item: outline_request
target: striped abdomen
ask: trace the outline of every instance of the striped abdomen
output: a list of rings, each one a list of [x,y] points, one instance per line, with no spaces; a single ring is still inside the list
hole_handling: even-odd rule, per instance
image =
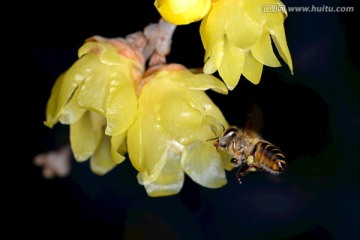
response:
[[[254,161],[253,165],[258,168],[264,169],[264,170],[274,174],[276,174],[280,173],[284,171],[286,167],[286,163],[284,154],[281,151],[281,150],[272,144],[266,141],[260,140],[260,141],[256,143],[253,153]]]

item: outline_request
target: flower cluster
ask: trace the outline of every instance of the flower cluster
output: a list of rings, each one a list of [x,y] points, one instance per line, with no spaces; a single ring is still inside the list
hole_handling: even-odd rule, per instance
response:
[[[230,160],[218,153],[211,142],[206,141],[219,134],[214,130],[219,123],[227,127],[227,122],[219,109],[204,92],[210,89],[225,95],[228,91],[223,82],[211,75],[193,72],[178,64],[158,64],[145,68],[146,59],[151,55],[145,41],[134,41],[134,37],[127,39],[107,39],[100,37],[89,38],[79,50],[79,59],[64,73],[59,77],[53,87],[47,107],[45,124],[50,127],[59,122],[70,125],[70,143],[76,161],[85,161],[90,159],[91,170],[96,174],[103,175],[125,160],[127,155],[138,174],[138,180],[145,188],[149,196],[166,196],[178,193],[182,188],[185,174],[200,185],[211,188],[218,188],[226,184],[225,169],[231,170]],[[139,34],[137,39],[144,40],[144,35]],[[152,54],[160,53],[153,49]]]
[[[71,148],[76,160],[81,162],[90,159],[90,167],[95,174],[104,175],[128,157],[138,173],[138,182],[144,186],[149,196],[165,196],[177,194],[183,186],[185,174],[198,184],[210,188],[218,188],[226,184],[225,170],[232,170],[230,158],[225,152],[218,152],[210,140],[219,136],[219,126],[227,127],[228,123],[217,106],[211,100],[204,91],[211,90],[224,94],[234,89],[242,75],[254,84],[259,83],[264,65],[277,67],[281,65],[273,50],[273,43],[281,57],[293,72],[292,60],[287,44],[283,23],[287,15],[286,10],[270,13],[262,11],[265,5],[283,6],[279,0],[155,0],[155,5],[162,17],[158,24],[150,24],[141,32],[136,32],[123,38],[109,39],[97,36],[87,39],[78,52],[79,59],[55,81],[47,106],[45,125],[51,128],[58,122],[70,125],[70,138]],[[201,20],[200,33],[205,51],[203,74],[179,64],[166,64],[166,56],[170,51],[171,37],[176,25],[187,24]],[[211,75],[217,71],[221,77],[222,81]]]
[[[217,71],[230,90],[234,89],[242,75],[254,84],[258,84],[262,75],[263,65],[274,67],[282,66],[273,51],[272,42],[275,44],[279,54],[293,73],[293,68],[291,56],[288,48],[283,24],[287,14],[284,7],[275,8],[282,11],[273,11],[271,12],[263,11],[265,6],[284,6],[282,2],[278,0],[188,0],[181,1],[171,0],[156,0],[154,4],[163,18],[172,23],[177,24],[188,24],[202,19],[200,29],[200,33],[203,45],[205,49],[204,66],[203,71],[207,74],[212,74]]]

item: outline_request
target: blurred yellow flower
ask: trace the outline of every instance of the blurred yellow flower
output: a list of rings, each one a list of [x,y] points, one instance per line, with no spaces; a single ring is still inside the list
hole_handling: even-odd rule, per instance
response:
[[[213,1],[210,11],[204,18],[201,23],[200,32],[205,51],[205,58],[204,73],[211,74],[217,71],[225,82],[230,91],[237,85],[241,75],[243,75],[250,81],[255,84],[259,83],[264,65],[273,67],[277,67],[281,65],[273,51],[272,39],[280,55],[287,64],[292,72],[293,68],[292,61],[287,44],[283,23],[287,15],[285,8],[281,1],[277,0],[221,0],[217,1]],[[270,6],[277,11],[265,11]]]
[[[225,94],[227,90],[226,86],[219,80],[211,75],[201,74],[194,74],[180,65],[172,64],[150,72],[143,80],[147,84],[141,85],[139,100],[139,105],[135,122],[130,127],[128,131],[128,149],[131,162],[138,172],[138,182],[144,186],[149,196],[164,196],[176,194],[181,190],[184,180],[184,172],[200,185],[211,188],[217,188],[226,184],[225,169],[228,165],[215,149],[212,142],[205,141],[214,137],[214,133],[211,129],[218,121],[227,127],[227,123],[221,112],[204,91],[210,89]]]
[[[210,8],[211,4],[211,0],[155,0],[154,4],[157,9],[163,18],[167,21],[174,24],[178,25],[182,25],[197,21],[202,19],[208,12]]]
[[[122,39],[107,39],[100,37],[92,37],[79,50],[79,59],[64,73],[58,78],[54,85],[47,105],[45,126],[51,127],[58,122],[70,125],[70,139],[72,150],[77,161],[84,161],[91,157],[90,161],[92,172],[103,175],[125,159],[126,145],[125,139],[127,129],[134,120],[137,109],[137,99],[135,83],[138,78],[142,76],[144,69],[144,59],[130,48]]]

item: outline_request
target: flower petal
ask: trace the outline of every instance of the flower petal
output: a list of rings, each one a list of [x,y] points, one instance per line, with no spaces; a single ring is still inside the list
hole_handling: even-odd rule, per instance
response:
[[[201,126],[203,116],[200,111],[193,107],[193,103],[190,94],[197,94],[197,91],[182,91],[174,91],[172,95],[171,93],[164,98],[164,100],[166,99],[167,103],[162,105],[159,113],[161,121],[161,125],[168,134],[174,139],[183,145],[186,145],[193,141],[195,137],[197,132]]]
[[[107,105],[107,99],[109,92],[109,83],[108,79],[110,72],[110,66],[103,64],[97,59],[94,59],[98,63],[92,68],[92,72],[85,79],[79,90],[80,92],[78,98],[78,105],[82,107],[90,110],[95,111],[105,116],[106,109]]]
[[[269,31],[282,25],[287,15],[286,12],[281,11],[284,5],[281,1],[277,0],[269,0],[253,1],[241,0],[241,4],[244,14],[252,21],[259,25],[263,28]]]
[[[155,181],[146,181],[146,173],[139,172],[138,177],[139,183],[144,185],[148,195],[154,197],[163,196],[167,196],[177,194],[181,189],[183,185],[184,179],[184,173],[180,162],[181,156],[181,152],[182,146],[181,146],[175,142],[170,142],[167,149],[162,157],[161,162],[165,163]]]
[[[277,67],[281,66],[280,62],[278,60],[273,51],[270,35],[268,33],[264,33],[258,42],[257,42],[251,47],[251,51],[254,58],[261,63],[268,66],[273,67]]]
[[[58,119],[58,115],[60,111],[63,106],[59,106],[58,103],[59,94],[64,77],[64,74],[61,74],[55,82],[55,83],[52,88],[50,97],[47,103],[46,112],[46,121],[43,121],[45,125],[51,128],[57,123]]]
[[[225,26],[227,25],[228,17],[227,19],[228,14],[226,8],[222,7],[228,1],[218,1],[213,3],[210,12],[205,16],[201,22],[200,29],[200,33],[203,44],[206,50],[210,50],[216,42],[220,39],[224,38],[225,32]]]
[[[148,181],[152,181],[156,179],[162,168],[165,163],[160,161],[162,156],[166,150],[168,141],[170,140],[168,136],[161,126],[156,116],[153,111],[153,106],[147,95],[153,93],[149,92],[147,94],[144,88],[139,100],[141,108],[139,110],[135,122],[130,127],[128,131],[128,150],[131,161],[134,167],[140,172],[146,171],[149,177]]]
[[[124,64],[128,63],[129,61],[126,57],[120,54],[115,47],[111,43],[103,42],[96,42],[92,41],[90,42],[86,42],[78,51],[78,53],[79,57],[85,55],[93,55],[103,64],[110,66],[121,66]],[[104,37],[104,41],[110,40],[112,39],[105,39]],[[97,40],[96,38],[92,40]]]
[[[84,79],[91,71],[94,63],[92,60],[92,56],[84,56],[84,57],[75,62],[67,71],[59,76],[54,85],[47,106],[46,120],[44,123],[46,126],[51,127],[58,121],[62,114],[62,122],[65,124],[70,124],[75,121],[79,119],[84,112],[79,112],[77,113],[71,111],[75,109],[80,110],[74,107],[75,105],[68,107],[67,114],[63,112],[66,105],[68,105],[71,100],[76,99],[74,96]]]
[[[279,27],[277,30],[272,33],[271,34],[272,38],[279,53],[282,58],[287,64],[288,65],[292,75],[293,73],[293,65],[291,55],[287,45],[286,37],[284,28],[283,27]]]
[[[214,103],[210,98],[205,92],[200,92],[197,94],[193,94],[192,96],[192,100],[194,104],[194,107],[199,110],[202,114],[202,125],[205,126],[210,126],[215,124],[218,126],[220,124],[227,128],[228,124],[223,115],[221,111]]]
[[[134,120],[136,114],[138,101],[134,84],[131,78],[131,74],[129,68],[125,68],[113,67],[110,72],[111,72],[108,80],[110,83],[110,87],[106,110],[107,126],[105,133],[108,135],[116,135],[122,133],[128,129],[130,125]]]
[[[243,75],[250,81],[254,84],[258,84],[260,81],[262,73],[263,65],[253,57],[250,51],[249,51],[247,52],[246,53],[244,67],[243,71]]]
[[[105,119],[98,114],[87,111],[82,117],[81,119],[74,123],[70,125],[70,141],[72,150],[74,154],[75,159],[80,162],[87,160],[94,153],[96,149],[99,144],[102,134],[102,128],[105,124]],[[101,120],[96,120],[96,118],[101,118],[103,123],[101,126],[97,123]]]
[[[210,188],[218,188],[224,186],[227,182],[224,168],[220,156],[216,151],[214,147],[201,141],[196,141],[184,149],[183,154],[181,161],[185,173],[189,175],[192,180],[201,185]]]
[[[144,152],[142,148],[143,144],[144,146],[142,134],[143,128],[143,123],[142,114],[138,114],[133,124],[129,127],[128,131],[127,142],[129,157],[131,161],[132,164],[137,171],[142,172],[140,171],[145,171],[144,160]]]
[[[287,15],[286,9],[284,8],[284,4],[278,0],[263,0],[261,1],[242,1],[242,5],[244,9],[247,9],[246,14],[254,21],[262,25],[265,31],[269,32],[273,40],[280,55],[288,65],[292,74],[293,74],[293,66],[291,56],[287,45],[285,32],[283,23]],[[264,7],[265,8],[269,6],[273,7],[278,6],[276,11],[268,12],[270,11],[264,11]],[[258,9],[262,9],[259,13]]]
[[[78,98],[79,92],[80,91],[75,91],[73,95],[69,100],[69,101],[58,114],[59,122],[61,122],[63,124],[70,124],[74,123],[80,119],[87,110],[79,107],[76,100]]]
[[[216,71],[217,71],[221,64],[223,59],[224,53],[224,39],[219,39],[215,44],[206,51],[208,56],[208,58],[205,58],[205,63],[203,69],[204,73],[207,74],[212,74]]]
[[[227,7],[228,11],[227,12],[228,23],[225,27],[226,27],[226,35],[228,38],[230,44],[240,48],[243,50],[249,50],[252,45],[258,40],[262,33],[262,27],[247,16],[246,13],[247,9],[240,6],[243,1],[234,0],[230,0],[230,2]],[[246,1],[249,2],[255,2],[253,1]]]
[[[119,134],[111,137],[111,158],[114,163],[119,164],[125,160],[125,154],[127,153],[126,138],[126,131],[125,133]]]
[[[107,136],[103,134],[100,142],[96,150],[90,159],[90,167],[92,172],[98,175],[103,175],[107,173],[114,168],[117,164],[112,161],[111,156],[111,137]]]
[[[91,74],[92,70],[96,64],[96,60],[95,56],[91,55],[86,55],[75,62],[65,73],[58,99],[58,106],[64,106],[69,100],[73,95],[74,91],[78,89],[81,84],[88,75]]]
[[[221,157],[223,166],[224,166],[224,170],[225,169],[229,171],[230,171],[234,169],[234,165],[231,163],[231,159],[233,158],[231,154],[228,151],[220,150],[219,149],[219,153]]]
[[[228,94],[228,90],[222,81],[212,75],[204,74],[194,74],[187,70],[182,70],[184,71],[174,71],[174,75],[175,76],[171,77],[172,81],[180,85],[185,88],[189,89],[198,90],[206,90],[211,89],[216,92],[224,94]]]
[[[220,75],[226,84],[226,85],[229,90],[233,90],[238,83],[239,80],[244,66],[245,55],[244,51],[237,47],[231,44],[227,41],[225,41],[224,48],[224,55],[223,60],[218,70]]]
[[[211,4],[211,0],[198,0],[196,1],[192,0],[172,1],[156,0],[154,3],[155,7],[157,8],[159,12],[165,20],[171,23],[179,25],[186,24],[197,21],[201,19],[206,15],[210,8]]]
[[[201,38],[205,51],[204,62],[210,61],[206,67],[204,65],[204,72],[207,74],[212,74],[217,70],[221,63],[223,55],[223,48],[225,32],[225,27],[227,24],[227,19],[228,14],[225,8],[221,7],[221,6],[228,1],[224,1],[212,2],[212,7],[208,15],[207,14],[201,22],[200,29],[200,34]]]

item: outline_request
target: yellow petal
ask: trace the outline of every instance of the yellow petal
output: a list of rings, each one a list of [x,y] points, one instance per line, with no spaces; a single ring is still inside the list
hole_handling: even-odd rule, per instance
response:
[[[221,124],[225,127],[229,126],[223,115],[221,111],[214,103],[211,99],[205,92],[200,92],[200,91],[195,94],[191,94],[192,104],[194,108],[201,112],[202,116],[202,121],[201,125],[204,126],[210,126],[214,124],[218,126]]]
[[[276,28],[279,26],[283,25],[287,13],[282,11],[284,5],[281,1],[277,0],[271,0],[251,1],[243,0],[240,1],[244,14],[250,19],[257,24],[261,25],[264,29],[268,30]]]
[[[91,72],[97,62],[95,56],[91,55],[86,55],[75,62],[65,73],[63,81],[61,85],[61,89],[59,93],[58,104],[58,106],[64,106],[69,100],[73,95],[75,90],[80,90],[78,89],[84,80]]]
[[[106,114],[107,122],[106,135],[116,135],[122,133],[128,129],[130,125],[134,120],[136,114],[138,101],[134,84],[131,78],[131,74],[128,68],[122,69],[124,68],[114,67],[111,69],[111,73],[108,80],[110,83],[109,97],[108,95]]]
[[[203,69],[204,73],[207,74],[212,74],[216,71],[217,71],[221,64],[223,59],[224,53],[224,39],[219,39],[210,49],[205,52],[209,52],[208,57],[209,55],[209,57],[205,59],[205,63]]]
[[[64,74],[61,74],[55,82],[55,83],[52,88],[50,97],[47,103],[46,112],[46,121],[43,123],[47,126],[51,128],[57,123],[58,119],[58,114],[62,106],[58,106],[58,97],[61,87],[64,78]]]
[[[154,4],[157,6],[168,5],[168,6],[173,13],[178,14],[187,10],[192,7],[194,7],[199,3],[204,3],[208,1],[196,0],[180,0],[182,1],[174,0],[156,0]]]
[[[268,66],[273,67],[277,67],[281,66],[280,62],[278,60],[273,51],[271,39],[269,34],[268,33],[264,33],[257,43],[255,43],[251,48],[251,50],[253,57],[261,63]]]
[[[227,4],[226,1],[217,1],[219,2],[214,2],[210,11],[208,15],[205,16],[201,23],[200,28],[200,32],[202,41],[204,45],[205,49],[212,46],[218,39],[223,38],[225,33],[225,28],[227,24],[228,18],[228,14],[227,9],[223,6]]]
[[[216,110],[219,112],[217,113],[213,111],[212,111],[214,116],[216,116],[216,118],[215,118],[211,115],[207,116],[204,122],[204,124],[198,133],[197,137],[200,141],[204,141],[211,148],[216,149],[214,145],[214,141],[219,137],[224,130],[223,129],[228,127],[229,126],[227,122],[224,118],[220,110]],[[222,163],[224,167],[224,169],[228,170],[232,170],[234,167],[231,161],[232,156],[227,152],[229,151],[221,150],[218,153],[222,161]],[[211,139],[213,141],[208,141]]]
[[[287,15],[284,5],[281,1],[277,0],[264,0],[260,1],[242,1],[242,6],[246,15],[254,21],[263,26],[264,30],[270,33],[273,40],[280,55],[288,65],[292,74],[293,74],[293,66],[291,56],[287,45],[285,32],[283,23]],[[267,7],[271,7],[273,8],[277,5],[276,9],[271,11],[267,10]],[[261,10],[259,13],[259,8]]]
[[[188,24],[199,20],[203,18],[208,12],[210,8],[211,4],[211,0],[199,0],[195,1],[193,0],[171,1],[161,0],[157,0],[153,3],[161,15],[165,20],[169,22],[177,25]]]
[[[214,50],[212,50],[222,46],[225,34],[225,26],[227,25],[228,15],[226,8],[222,7],[228,1],[217,1],[219,2],[214,2],[209,14],[205,16],[201,22],[200,29],[200,34],[203,45],[206,51],[204,59],[205,61],[213,54]],[[216,53],[219,50],[215,50]],[[222,57],[221,55],[217,57]]]
[[[131,161],[132,164],[137,171],[142,172],[140,171],[145,171],[144,160],[144,155],[142,147],[144,143],[143,144],[142,131],[143,131],[142,126],[143,119],[142,118],[142,114],[138,114],[133,124],[129,127],[128,132],[127,144],[128,148],[129,157]]]
[[[246,51],[245,61],[243,71],[243,75],[250,81],[254,84],[258,84],[260,82],[263,66],[263,64],[262,64],[253,57],[250,51],[248,51],[247,53]]]
[[[127,153],[126,138],[126,131],[125,133],[119,134],[111,137],[111,158],[114,163],[119,164],[125,160],[125,154]]]
[[[107,104],[107,100],[109,93],[109,83],[108,79],[110,70],[110,66],[101,63],[98,59],[93,59],[98,63],[92,67],[92,71],[84,80],[79,90],[80,92],[78,98],[78,105],[82,107],[90,110],[95,111],[103,115],[105,115]]]
[[[70,125],[70,141],[72,150],[74,154],[75,159],[80,162],[87,160],[94,153],[96,149],[99,144],[102,134],[102,127],[105,123],[105,119],[98,114],[87,111],[80,120]],[[104,124],[100,125],[94,125],[93,118],[101,118]],[[95,120],[97,124],[99,122]]]
[[[173,143],[169,143],[168,147],[163,156],[161,162],[165,163],[162,168],[156,179],[152,181],[146,181],[147,174],[140,172],[138,176],[139,183],[144,185],[148,195],[153,197],[166,196],[177,194],[181,189],[183,185],[184,179],[184,173],[180,162],[181,156],[181,147],[175,142],[171,142]]]
[[[277,30],[272,33],[271,34],[272,38],[279,53],[282,58],[287,64],[288,65],[292,75],[293,73],[293,65],[291,55],[287,45],[286,37],[284,28],[283,27],[279,27]]]
[[[189,175],[192,180],[201,185],[205,187],[212,188],[218,188],[224,186],[227,182],[224,168],[220,156],[216,151],[214,147],[201,141],[196,141],[184,149],[183,154],[181,161],[184,170],[187,175]]]
[[[227,18],[229,19],[226,28],[226,34],[228,38],[230,44],[240,48],[244,50],[248,50],[258,39],[262,35],[262,30],[261,26],[257,23],[253,21],[246,16],[246,10],[242,8],[238,5],[239,0],[230,0],[231,4],[229,3],[228,9],[228,13]],[[252,0],[247,2],[253,2]]]
[[[194,138],[201,125],[203,116],[200,111],[193,107],[194,104],[190,95],[191,94],[197,94],[196,91],[177,91],[172,94],[166,95],[169,97],[164,97],[164,101],[167,101],[166,104],[162,104],[160,112],[161,125],[164,129],[170,136],[181,144],[186,145],[193,141]]]
[[[78,51],[78,53],[79,57],[85,55],[95,55],[98,60],[102,63],[109,66],[123,66],[121,65],[126,64],[130,61],[125,56],[121,55],[113,45],[109,43],[100,42],[96,42],[90,41],[92,42],[86,42]],[[109,39],[104,39],[107,40]]]
[[[83,44],[78,50],[78,57],[80,58],[86,54],[91,52],[93,53],[96,51],[94,51],[97,46],[99,46],[97,53],[101,51],[101,47],[100,47],[99,43],[95,42],[87,42]]]
[[[194,74],[187,70],[183,70],[185,71],[174,71],[174,76],[171,77],[172,81],[180,85],[185,88],[189,89],[198,90],[206,90],[211,89],[219,93],[226,94],[228,93],[228,90],[222,81],[212,75],[202,74]]]
[[[112,161],[111,156],[111,140],[109,136],[104,135],[103,134],[100,142],[96,150],[90,159],[90,167],[92,172],[98,175],[103,175],[107,173],[114,168],[117,164]]]
[[[63,124],[71,124],[79,120],[87,110],[79,107],[76,100],[77,100],[79,93],[80,92],[76,90],[73,95],[69,100],[69,101],[62,109],[59,113],[58,116],[59,122],[61,122]]]
[[[72,112],[72,110],[76,109],[76,104],[72,101],[73,106],[69,106],[66,113],[63,112],[66,105],[68,105],[71,100],[76,99],[73,94],[76,92],[86,76],[88,75],[91,70],[93,66],[93,62],[91,56],[87,56],[82,58],[77,61],[64,73],[59,76],[54,85],[47,106],[47,113],[46,120],[44,124],[51,127],[59,120],[61,114],[62,116],[62,122],[65,124],[70,124],[73,122],[78,120],[81,116],[83,112]],[[76,114],[73,117],[72,114]]]
[[[68,102],[63,105],[59,105],[59,94],[61,94],[60,90],[64,79],[64,75],[62,74],[55,83],[53,87],[52,92],[47,104],[46,117],[45,125],[51,128],[59,121],[63,124],[71,124],[79,120],[82,116],[86,110],[78,107],[76,100],[78,95],[78,91],[73,92],[73,94],[68,100]]]
[[[169,141],[169,137],[161,127],[156,115],[154,114],[153,109],[152,102],[144,100],[148,97],[146,95],[152,93],[146,93],[145,88],[140,97],[140,105],[144,107],[139,109],[140,114],[136,117],[136,121],[130,127],[128,131],[128,148],[130,159],[134,167],[140,172],[146,172],[149,176],[149,181],[153,181],[157,177],[165,163],[160,161],[167,147],[167,142]]]
[[[218,70],[221,77],[224,81],[226,85],[229,90],[233,90],[238,83],[239,80],[244,67],[245,53],[239,48],[232,45],[227,41],[225,41],[224,48],[224,55],[223,60]]]

